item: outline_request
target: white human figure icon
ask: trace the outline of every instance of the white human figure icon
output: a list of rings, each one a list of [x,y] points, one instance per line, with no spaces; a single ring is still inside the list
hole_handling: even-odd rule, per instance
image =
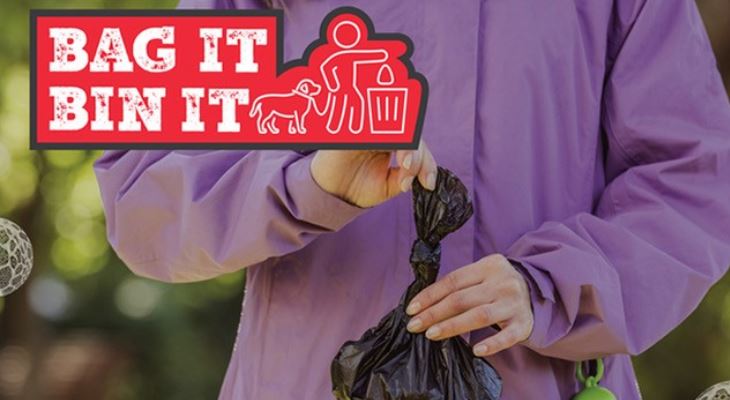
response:
[[[355,23],[347,20],[338,23],[333,29],[332,35],[335,46],[343,49],[332,54],[322,62],[320,69],[324,83],[329,93],[328,105],[329,114],[326,129],[331,134],[335,134],[340,131],[345,120],[348,119],[348,127],[353,134],[359,134],[363,130],[365,109],[365,98],[358,84],[358,66],[365,64],[374,64],[386,62],[389,53],[383,49],[353,49],[362,41],[362,29]]]

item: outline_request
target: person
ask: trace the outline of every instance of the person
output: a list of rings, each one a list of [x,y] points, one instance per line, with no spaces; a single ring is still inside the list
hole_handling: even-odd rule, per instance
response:
[[[354,151],[107,151],[95,165],[107,218],[109,243],[136,274],[169,282],[196,281],[247,268],[245,300],[233,354],[220,394],[220,399],[331,399],[330,362],[343,342],[357,338],[395,305],[412,278],[407,257],[415,234],[407,190],[414,179],[432,188],[436,163],[454,171],[472,192],[475,217],[443,243],[441,279],[414,298],[410,329],[436,339],[466,334],[476,354],[486,357],[503,378],[503,399],[568,399],[581,389],[575,377],[575,361],[602,359],[606,368],[601,384],[623,400],[641,398],[630,357],[645,351],[683,321],[730,265],[730,108],[700,16],[692,0],[639,0],[534,2],[512,1],[390,1],[357,0],[346,2],[367,12],[379,32],[402,32],[414,40],[413,65],[430,80],[429,103],[423,128],[423,143],[417,151],[376,152]],[[316,36],[322,17],[345,1],[278,0],[273,5],[284,10],[286,59],[297,58]],[[254,0],[182,0],[182,8],[256,8],[264,5]]]
[[[359,65],[384,63],[388,58],[388,52],[383,49],[354,49],[364,38],[363,32],[366,28],[351,21],[344,21],[335,25],[328,34],[331,38],[330,42],[340,50],[334,53],[325,60],[320,67],[321,77],[329,92],[328,104],[330,106],[326,131],[332,134],[339,133],[344,123],[353,134],[360,134],[363,129],[365,113],[365,99],[357,80]]]

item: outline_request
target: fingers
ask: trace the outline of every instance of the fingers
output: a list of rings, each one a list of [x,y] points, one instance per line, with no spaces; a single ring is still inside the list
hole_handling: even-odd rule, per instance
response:
[[[413,333],[425,332],[426,337],[432,340],[442,340],[496,324],[503,328],[500,332],[482,342],[473,350],[478,356],[490,355],[514,345],[528,338],[531,332],[534,321],[529,290],[526,280],[503,255],[494,254],[456,270],[423,290],[415,296],[405,311],[410,315],[414,315],[406,328]]]
[[[423,159],[421,168],[418,174],[418,178],[422,186],[429,190],[434,190],[436,185],[437,173],[437,164],[433,156],[424,143],[423,144]]]
[[[398,164],[400,167],[398,177],[401,192],[406,192],[410,190],[412,183],[416,176],[421,164],[421,154],[417,149],[416,151],[410,150],[400,150],[396,152],[396,157]]]
[[[483,304],[472,308],[463,313],[431,326],[426,332],[426,337],[431,340],[441,340],[456,336],[499,323],[509,318],[512,314],[509,305],[503,302],[497,303]]]
[[[418,149],[416,150],[400,150],[396,151],[396,158],[399,166],[406,169],[410,171],[413,166],[420,162],[417,158],[418,158],[420,154]],[[414,158],[416,163],[414,165]]]
[[[502,330],[486,339],[474,346],[473,351],[476,356],[484,357],[489,356],[513,346],[527,339],[531,332],[531,325],[528,321],[516,320],[507,324]]]
[[[429,190],[433,190],[435,187],[437,172],[437,165],[433,156],[425,143],[422,142],[417,150],[402,150],[396,152],[396,158],[400,167],[399,177],[401,185],[401,191],[404,192],[410,190],[413,180],[417,177],[423,186]]]
[[[406,310],[409,315],[413,315],[432,306],[443,299],[450,294],[458,291],[464,288],[475,285],[483,281],[484,277],[484,271],[479,263],[473,263],[456,270],[448,274],[433,284],[423,290],[413,298]]]
[[[438,324],[453,317],[457,316],[472,309],[491,302],[491,292],[483,285],[475,285],[452,293],[447,296],[430,307],[425,308],[423,311],[413,317],[409,322],[407,329],[415,334],[431,328],[433,324]]]

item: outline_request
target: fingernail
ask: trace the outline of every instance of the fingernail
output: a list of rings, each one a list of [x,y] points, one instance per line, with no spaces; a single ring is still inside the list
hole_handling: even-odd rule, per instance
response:
[[[441,330],[440,328],[436,326],[432,326],[432,327],[428,329],[426,333],[426,337],[433,340],[433,339],[437,339],[440,335],[441,334]]]
[[[412,183],[414,179],[414,177],[407,177],[403,179],[401,183],[401,188],[402,192],[408,192],[411,188]]]
[[[407,325],[407,330],[411,332],[415,332],[416,331],[422,326],[422,322],[420,319],[416,318],[410,321]]]
[[[407,169],[410,169],[412,161],[412,154],[409,153],[404,159],[403,162],[403,167]]]
[[[407,314],[412,315],[416,314],[420,309],[421,305],[417,302],[413,302],[407,307],[406,312]]]
[[[487,354],[487,346],[485,345],[479,345],[474,348],[474,354],[477,356],[483,356]]]
[[[435,189],[436,181],[436,174],[432,172],[427,176],[426,188],[430,190],[434,190]]]

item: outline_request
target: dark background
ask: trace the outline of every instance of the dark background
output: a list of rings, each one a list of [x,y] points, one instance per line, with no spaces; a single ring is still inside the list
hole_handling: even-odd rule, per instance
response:
[[[114,255],[105,239],[103,214],[91,165],[99,152],[77,151],[28,151],[28,8],[173,8],[177,1],[121,0],[24,1],[4,0],[0,12],[0,214],[19,223],[34,241],[35,267],[31,280],[20,291],[0,301],[0,399],[215,399],[230,355],[240,311],[244,274],[238,273],[197,284],[166,285],[133,276]],[[706,386],[730,379],[730,275],[716,285],[695,313],[683,324],[651,350],[634,360],[645,399],[694,399]],[[700,5],[726,84],[730,89],[730,0],[699,0]]]

